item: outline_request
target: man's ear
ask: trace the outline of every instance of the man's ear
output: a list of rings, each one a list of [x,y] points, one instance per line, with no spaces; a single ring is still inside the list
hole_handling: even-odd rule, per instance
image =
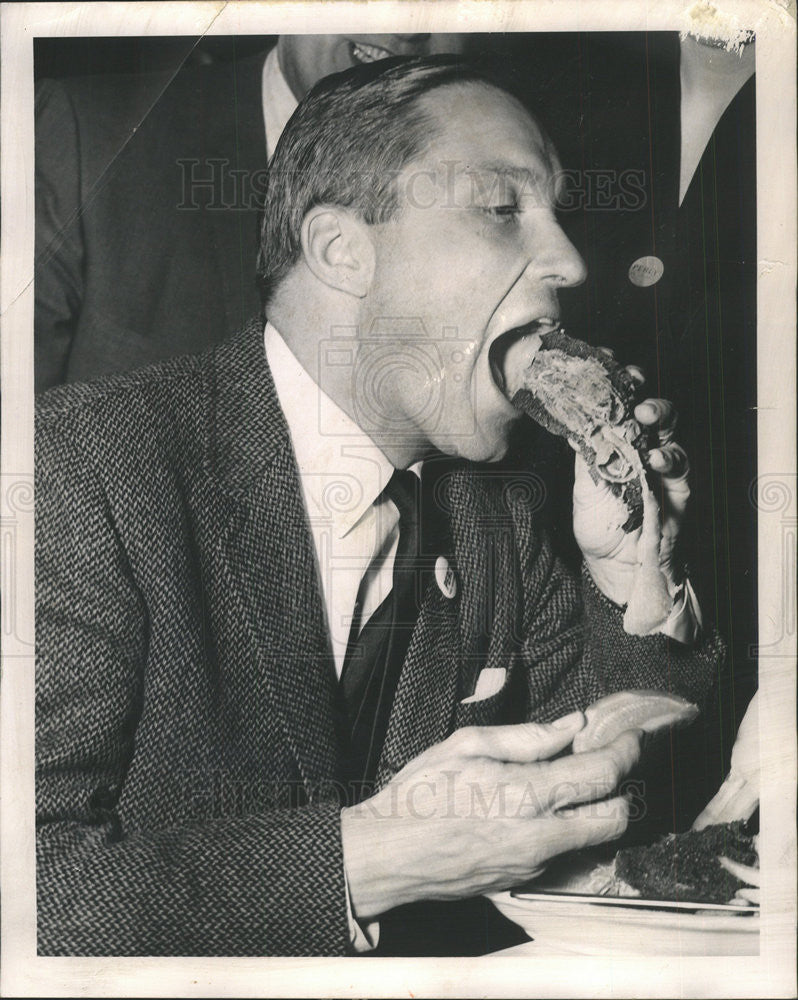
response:
[[[305,263],[317,278],[328,286],[362,298],[367,294],[374,272],[375,257],[373,243],[369,236],[367,224],[342,206],[317,205],[307,211],[303,221],[301,233],[301,243]]]

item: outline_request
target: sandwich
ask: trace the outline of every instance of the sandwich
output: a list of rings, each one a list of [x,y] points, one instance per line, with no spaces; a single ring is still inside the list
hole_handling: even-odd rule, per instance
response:
[[[644,435],[632,414],[636,388],[633,378],[605,352],[567,335],[561,328],[540,335],[540,347],[529,361],[513,358],[509,351],[505,365],[506,393],[513,404],[551,433],[567,438],[582,455],[595,482],[605,481],[627,507],[628,517],[622,528],[628,532],[641,526],[643,512],[642,489],[640,481],[641,460],[646,454]]]

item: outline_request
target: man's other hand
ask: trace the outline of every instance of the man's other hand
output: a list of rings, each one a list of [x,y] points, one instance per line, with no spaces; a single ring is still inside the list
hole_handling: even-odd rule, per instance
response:
[[[625,532],[622,526],[628,516],[625,506],[606,482],[594,483],[583,459],[577,453],[575,471],[574,500],[574,533],[588,568],[596,584],[605,595],[621,606],[628,602],[636,569],[641,560],[639,545],[642,531]],[[635,407],[634,416],[655,444],[649,452],[646,464],[648,481],[660,509],[659,563],[672,593],[681,581],[678,567],[674,567],[674,550],[690,496],[688,477],[689,463],[684,449],[674,441],[676,415],[673,405],[665,399],[648,398]],[[637,377],[640,372],[633,368],[629,371]]]
[[[584,714],[577,712],[554,723],[464,728],[411,761],[375,796],[342,812],[342,834],[346,872],[355,918],[370,921],[393,907],[414,901],[464,898],[502,889],[523,881],[555,855],[617,838],[625,831],[629,815],[626,801],[613,793],[639,757],[639,733],[627,732],[603,749],[575,756],[550,759],[567,747],[584,724]]]
[[[739,728],[735,742],[732,748],[729,773],[716,794],[694,822],[693,829],[702,830],[708,826],[749,819],[759,805],[760,789],[760,759],[758,691],[749,704]]]

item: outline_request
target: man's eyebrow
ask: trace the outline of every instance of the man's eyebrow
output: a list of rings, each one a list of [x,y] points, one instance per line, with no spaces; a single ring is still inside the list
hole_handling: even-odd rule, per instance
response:
[[[564,179],[559,171],[555,173],[552,169],[542,170],[534,167],[522,166],[502,161],[490,161],[482,163],[469,164],[465,172],[469,175],[486,175],[499,180],[506,178],[521,189],[519,193],[523,193],[524,189],[531,190],[536,193],[545,193],[555,203],[564,195]],[[489,193],[495,193],[495,182],[489,186],[485,185]]]
[[[545,175],[540,170],[527,166],[520,166],[504,161],[493,161],[483,163],[469,164],[466,173],[487,173],[502,176],[509,176],[515,179],[529,177],[537,181],[545,180]]]

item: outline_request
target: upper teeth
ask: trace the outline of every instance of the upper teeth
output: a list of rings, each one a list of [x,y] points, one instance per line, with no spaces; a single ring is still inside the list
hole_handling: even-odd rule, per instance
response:
[[[362,43],[353,43],[353,54],[360,62],[370,62],[389,57],[391,56],[391,52],[383,48]]]

